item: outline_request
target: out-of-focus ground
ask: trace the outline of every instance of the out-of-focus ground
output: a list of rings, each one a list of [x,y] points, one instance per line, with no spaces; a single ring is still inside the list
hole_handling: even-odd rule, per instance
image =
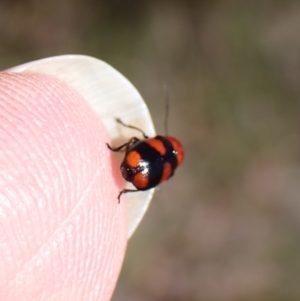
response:
[[[162,86],[167,82],[171,97],[169,131],[183,142],[186,150],[186,160],[173,179],[161,186],[139,228],[130,241],[121,276],[112,301],[202,301],[253,301],[300,300],[300,50],[300,2],[284,0],[197,1],[121,0],[105,1],[7,0],[0,2],[0,69],[44,57],[67,53],[79,53],[94,56],[106,61],[120,71],[135,85],[146,100],[159,133],[163,133],[165,91]]]

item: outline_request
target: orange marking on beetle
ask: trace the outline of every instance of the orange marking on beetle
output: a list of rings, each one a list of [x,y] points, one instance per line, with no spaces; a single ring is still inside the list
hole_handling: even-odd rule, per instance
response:
[[[142,158],[141,158],[140,154],[136,151],[132,150],[134,151],[130,151],[126,156],[126,161],[130,167],[134,168],[138,167],[139,164]]]
[[[146,189],[148,186],[149,181],[147,175],[145,175],[141,173],[137,173],[134,177],[132,182],[134,186],[138,189]]]
[[[172,172],[172,167],[170,163],[169,162],[165,162],[167,163],[164,163],[162,176],[160,182],[161,183],[168,179],[171,176]]]
[[[172,145],[174,150],[177,154],[176,153],[177,163],[179,166],[182,162],[184,158],[184,150],[182,145],[176,138],[169,136],[165,136],[165,137]]]
[[[153,148],[160,153],[160,155],[164,156],[166,153],[166,149],[163,143],[159,140],[152,138],[150,139],[148,139],[143,142],[147,143],[149,145]]]

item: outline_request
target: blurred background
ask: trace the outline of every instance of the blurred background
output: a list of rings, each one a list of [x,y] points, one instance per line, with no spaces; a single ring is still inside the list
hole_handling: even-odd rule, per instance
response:
[[[109,0],[105,1],[53,0],[0,0],[0,69],[45,57],[71,53],[91,55],[106,61],[126,76],[138,89],[148,104],[158,133],[163,133],[165,92],[163,86],[166,82],[170,90],[171,107],[168,131],[183,142],[186,150],[186,160],[175,176],[158,190],[144,219],[129,243],[125,263],[112,301],[176,301],[182,300],[195,301],[300,300],[300,118],[300,2],[285,0],[172,1],[158,0]]]

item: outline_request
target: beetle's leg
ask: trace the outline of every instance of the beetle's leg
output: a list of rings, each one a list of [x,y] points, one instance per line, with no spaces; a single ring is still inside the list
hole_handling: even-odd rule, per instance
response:
[[[115,148],[111,147],[108,143],[106,143],[107,147],[112,151],[117,152],[122,152],[126,150],[127,149],[122,149],[128,146],[129,142],[126,143],[120,146]]]
[[[116,121],[125,127],[129,128],[134,129],[142,133],[144,138],[146,139],[149,138],[142,130],[136,127],[130,125],[124,124],[120,118],[117,118]]]
[[[123,189],[122,192],[121,190],[118,196],[118,203],[120,203],[120,199],[122,194],[128,193],[131,192],[129,193],[134,192],[139,192],[140,190],[127,189]]]
[[[135,137],[132,138],[126,143],[120,146],[115,148],[111,147],[108,143],[106,143],[107,147],[112,151],[117,152],[123,152],[127,150],[130,146],[139,141],[139,139]]]

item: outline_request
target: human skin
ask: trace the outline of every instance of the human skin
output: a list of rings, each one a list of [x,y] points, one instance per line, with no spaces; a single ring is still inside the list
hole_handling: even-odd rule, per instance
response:
[[[105,301],[110,299],[117,280],[125,252],[127,237],[127,215],[125,201],[118,205],[117,196],[122,184],[119,169],[105,143],[110,140],[100,120],[80,94],[65,84],[52,77],[35,74],[10,73],[2,72],[0,76],[0,300],[11,301],[27,301],[60,300],[85,301],[98,300]]]

